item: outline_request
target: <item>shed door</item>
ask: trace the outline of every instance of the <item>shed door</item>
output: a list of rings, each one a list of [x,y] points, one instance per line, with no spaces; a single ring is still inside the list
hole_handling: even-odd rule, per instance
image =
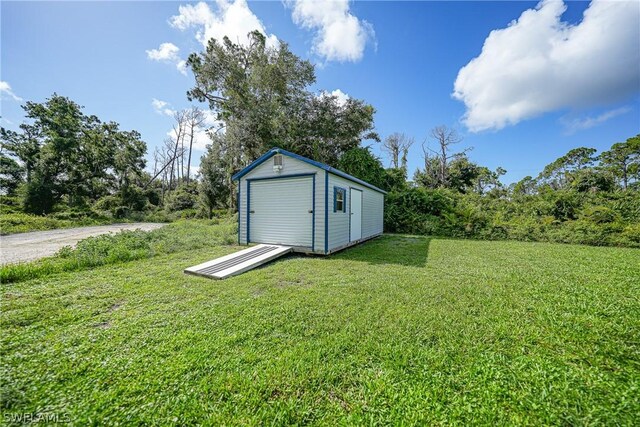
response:
[[[256,243],[265,243],[307,247],[312,247],[313,199],[313,182],[312,177],[297,177],[250,181],[249,198],[249,241]]]
[[[351,188],[350,193],[350,241],[354,241],[358,240],[362,238],[362,191]]]

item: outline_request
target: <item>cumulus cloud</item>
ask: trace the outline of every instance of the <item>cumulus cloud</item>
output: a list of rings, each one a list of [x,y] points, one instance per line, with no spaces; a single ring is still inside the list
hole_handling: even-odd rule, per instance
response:
[[[593,0],[584,13],[582,21],[574,26],[560,20],[567,7],[561,0],[543,0],[535,8],[526,11],[506,28],[492,31],[485,41],[481,54],[460,70],[454,85],[453,97],[465,103],[467,109],[463,121],[470,131],[476,132],[491,129],[498,129],[547,112],[568,108],[582,108],[613,103],[637,92],[640,87],[640,50],[637,43],[640,38],[640,8],[637,1],[619,1]]]
[[[175,44],[168,42],[160,45],[158,49],[152,49],[146,51],[148,59],[155,61],[174,64],[179,72],[186,75],[186,62],[180,58],[179,53],[179,49]]]
[[[11,87],[9,83],[5,81],[0,81],[0,94],[5,95],[17,102],[22,102],[23,100],[22,98],[18,96],[13,92]]]
[[[337,89],[331,92],[323,91],[319,95],[321,96],[332,96],[336,98],[337,105],[341,107],[345,105],[348,99],[350,98],[349,95],[343,92],[339,89]]]
[[[194,134],[193,150],[205,151],[207,146],[212,142],[206,130],[202,129],[198,129]]]
[[[204,118],[204,126],[208,127],[219,128],[223,126],[223,122],[217,119],[217,114],[210,110],[202,110],[202,111]]]
[[[631,108],[627,107],[622,107],[616,109],[610,110],[594,117],[588,117],[568,119],[564,118],[561,122],[565,125],[568,134],[572,134],[578,131],[588,129],[603,123],[611,119],[631,111]]]
[[[170,104],[168,102],[160,100],[153,98],[151,103],[156,113],[164,115],[171,116],[171,117],[174,115],[175,111],[170,108]]]
[[[146,52],[149,59],[159,61],[174,61],[180,58],[178,56],[179,48],[172,43],[162,43],[158,49],[154,49],[148,50]]]
[[[338,105],[342,106],[346,104],[347,100],[350,98],[349,95],[343,92],[339,89],[337,89],[333,91],[332,90],[331,95],[337,98]]]
[[[196,28],[196,39],[206,47],[210,38],[221,40],[225,36],[235,43],[244,44],[248,42],[247,34],[254,30],[258,30],[267,37],[267,46],[278,46],[278,38],[272,34],[267,35],[267,31],[262,23],[258,18],[248,7],[246,0],[237,0],[233,1],[223,0],[215,0],[215,11],[206,2],[200,2],[194,5],[189,4],[179,6],[179,14],[169,20],[171,26],[183,31],[192,28]]]
[[[286,3],[293,9],[292,16],[294,23],[300,27],[316,31],[313,47],[314,53],[329,61],[350,62],[356,62],[362,59],[367,42],[373,40],[375,36],[372,25],[366,21],[359,19],[350,13],[348,0],[311,1],[306,0],[291,0]]]

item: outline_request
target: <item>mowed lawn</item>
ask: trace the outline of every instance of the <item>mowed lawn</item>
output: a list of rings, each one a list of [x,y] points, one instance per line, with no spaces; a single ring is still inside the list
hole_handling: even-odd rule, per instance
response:
[[[490,424],[637,425],[640,412],[640,250],[532,243],[464,241],[405,236],[386,236],[329,257],[291,256],[235,278],[214,281],[183,274],[181,269],[236,250],[233,246],[206,248],[7,285],[2,287],[2,415],[25,413],[65,413],[74,424],[226,425],[339,424]]]

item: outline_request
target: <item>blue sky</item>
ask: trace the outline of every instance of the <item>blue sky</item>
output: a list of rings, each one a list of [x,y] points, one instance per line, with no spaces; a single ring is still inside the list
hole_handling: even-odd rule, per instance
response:
[[[335,91],[365,100],[376,108],[375,127],[382,137],[401,131],[417,140],[409,155],[410,174],[422,164],[420,144],[434,126],[442,124],[458,128],[465,140],[458,147],[474,146],[470,158],[486,166],[507,168],[506,183],[538,173],[544,166],[572,148],[585,145],[601,150],[640,132],[640,3],[636,2],[500,2],[317,2],[310,4],[297,1],[237,2],[221,0],[217,3],[157,2],[1,2],[1,125],[13,129],[24,120],[20,104],[27,100],[43,101],[55,91],[85,106],[85,113],[120,123],[123,129],[138,129],[151,150],[166,137],[173,120],[162,111],[188,107],[185,93],[192,85],[193,75],[179,71],[179,62],[191,52],[202,50],[202,37],[230,32],[244,35],[252,24],[272,38],[286,41],[294,53],[317,64],[315,90]],[[377,143],[372,148],[389,164]]]

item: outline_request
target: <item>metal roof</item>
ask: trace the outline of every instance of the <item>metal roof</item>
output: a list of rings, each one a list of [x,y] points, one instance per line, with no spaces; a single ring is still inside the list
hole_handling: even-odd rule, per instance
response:
[[[383,194],[387,194],[387,192],[375,186],[353,176],[327,165],[307,158],[285,150],[277,147],[270,150],[261,156],[249,165],[232,176],[232,180],[238,180],[255,168],[276,154],[280,154],[288,156],[319,168],[335,175],[359,184]]]

